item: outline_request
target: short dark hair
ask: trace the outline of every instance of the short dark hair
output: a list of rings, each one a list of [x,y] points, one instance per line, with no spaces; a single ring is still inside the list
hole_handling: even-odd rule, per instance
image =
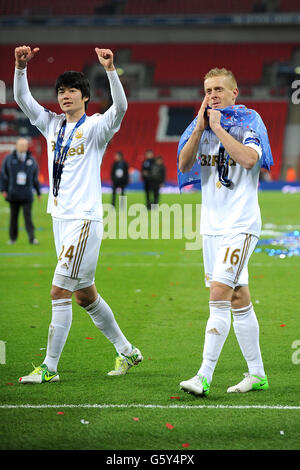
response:
[[[88,101],[85,102],[85,110],[87,109],[90,98],[90,86],[89,81],[85,75],[81,72],[73,71],[66,71],[57,78],[55,86],[56,94],[57,96],[59,88],[75,88],[80,90],[83,98],[88,98]]]

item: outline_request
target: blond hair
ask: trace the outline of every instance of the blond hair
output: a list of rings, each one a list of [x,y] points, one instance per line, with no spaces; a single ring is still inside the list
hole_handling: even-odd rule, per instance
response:
[[[205,81],[206,79],[216,77],[223,76],[229,79],[230,82],[232,86],[232,88],[237,88],[237,82],[234,75],[232,71],[228,70],[225,68],[213,68],[205,75],[204,80]]]

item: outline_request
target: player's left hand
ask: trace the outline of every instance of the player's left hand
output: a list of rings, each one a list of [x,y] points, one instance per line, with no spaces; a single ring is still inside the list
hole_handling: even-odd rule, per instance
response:
[[[221,112],[217,110],[212,109],[208,109],[207,112],[207,114],[209,118],[209,125],[212,130],[215,130],[213,129],[221,126]]]
[[[105,49],[95,48],[95,51],[98,57],[100,64],[104,67],[106,71],[111,71],[115,70],[114,64],[113,61],[113,52],[109,49]]]

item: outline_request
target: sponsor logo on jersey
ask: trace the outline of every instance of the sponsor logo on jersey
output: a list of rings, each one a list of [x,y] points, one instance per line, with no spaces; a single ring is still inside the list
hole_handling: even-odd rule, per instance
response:
[[[218,157],[217,155],[209,155],[201,154],[200,159],[201,157],[201,166],[215,166],[217,165]],[[229,157],[228,165],[231,166],[236,166],[236,162],[230,158]],[[223,163],[225,163],[225,157],[223,157]]]
[[[83,155],[84,153],[84,145],[83,143],[76,147],[70,147],[68,151],[67,156]],[[54,141],[51,141],[51,146],[53,153],[55,149],[55,145],[56,145]]]

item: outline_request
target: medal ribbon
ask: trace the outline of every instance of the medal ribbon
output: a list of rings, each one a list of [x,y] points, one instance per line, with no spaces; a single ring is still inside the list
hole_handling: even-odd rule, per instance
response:
[[[217,162],[217,166],[219,178],[219,182],[224,186],[229,188],[232,184],[231,180],[228,179],[228,174],[229,168],[228,164],[230,157],[228,154],[227,157],[225,161],[224,160],[224,156],[225,150],[224,146],[220,143],[219,153]]]
[[[65,133],[66,125],[66,121],[65,119],[60,129],[55,147],[54,153],[53,166],[53,193],[54,197],[57,197],[64,165],[73,137],[76,131],[81,124],[83,124],[86,118],[86,114],[84,114],[76,124],[73,129],[67,141],[66,145],[63,148],[62,145]]]

